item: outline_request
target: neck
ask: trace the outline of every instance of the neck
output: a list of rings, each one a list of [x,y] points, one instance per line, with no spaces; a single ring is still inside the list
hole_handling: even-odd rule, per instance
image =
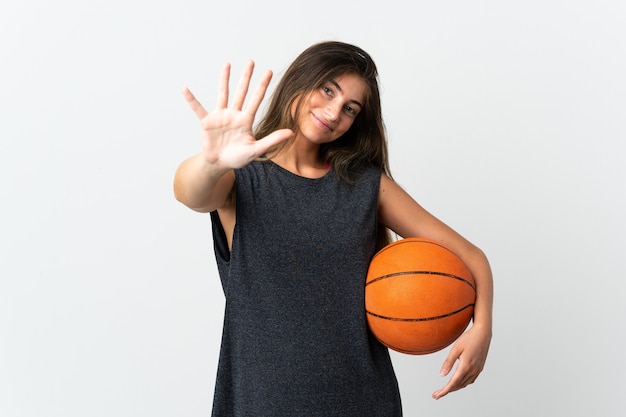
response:
[[[290,171],[295,174],[306,177],[315,178],[325,175],[329,168],[324,161],[319,158],[319,145],[312,144],[307,141],[299,141],[295,140],[292,145],[282,151],[272,159],[273,162]]]

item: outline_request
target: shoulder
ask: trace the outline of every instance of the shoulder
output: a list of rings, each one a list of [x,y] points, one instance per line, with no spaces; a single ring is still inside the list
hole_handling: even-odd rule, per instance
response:
[[[368,164],[359,167],[356,171],[354,177],[356,180],[356,182],[361,182],[374,183],[377,187],[381,179],[382,169],[373,165]]]
[[[415,205],[417,204],[413,198],[393,179],[382,171],[379,176],[380,180],[379,195],[379,199],[381,207],[393,207],[409,205]]]
[[[241,181],[253,181],[257,178],[266,176],[267,171],[269,163],[268,161],[261,161],[257,160],[253,161],[242,167],[234,170],[236,180]]]

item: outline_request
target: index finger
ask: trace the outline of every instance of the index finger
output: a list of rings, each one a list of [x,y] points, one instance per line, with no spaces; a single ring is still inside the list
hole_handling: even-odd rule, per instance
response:
[[[231,66],[228,62],[223,65],[218,90],[217,105],[217,109],[224,109],[228,106],[229,90],[230,72]]]
[[[464,388],[468,385],[473,383],[477,377],[477,374],[473,373],[471,367],[467,367],[464,362],[461,361],[452,375],[450,379],[446,385],[442,388],[433,393],[433,398],[438,399],[450,393]]]

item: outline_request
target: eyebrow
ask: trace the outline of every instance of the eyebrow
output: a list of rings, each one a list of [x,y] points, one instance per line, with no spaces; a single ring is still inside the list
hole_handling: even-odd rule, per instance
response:
[[[335,86],[337,90],[343,93],[343,91],[339,85],[335,80],[330,80],[329,82]],[[362,108],[363,108],[363,104],[356,100],[350,100],[350,102],[355,104]]]

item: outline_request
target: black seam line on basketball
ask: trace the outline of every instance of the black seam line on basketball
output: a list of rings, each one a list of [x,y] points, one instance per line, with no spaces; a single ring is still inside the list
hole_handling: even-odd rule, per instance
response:
[[[436,320],[441,319],[452,316],[459,313],[468,308],[474,307],[473,303],[462,308],[452,312],[442,315],[432,317],[420,318],[397,318],[380,315],[369,311],[365,311],[369,314],[375,317],[380,318],[385,320],[407,322],[419,322]]]
[[[461,277],[451,274],[441,272],[433,271],[401,271],[403,272],[398,272],[381,276],[374,279],[366,283],[366,286],[381,280],[397,276],[408,275],[437,275],[449,277],[463,282],[469,285],[475,292],[475,287],[472,283],[465,279]]]

